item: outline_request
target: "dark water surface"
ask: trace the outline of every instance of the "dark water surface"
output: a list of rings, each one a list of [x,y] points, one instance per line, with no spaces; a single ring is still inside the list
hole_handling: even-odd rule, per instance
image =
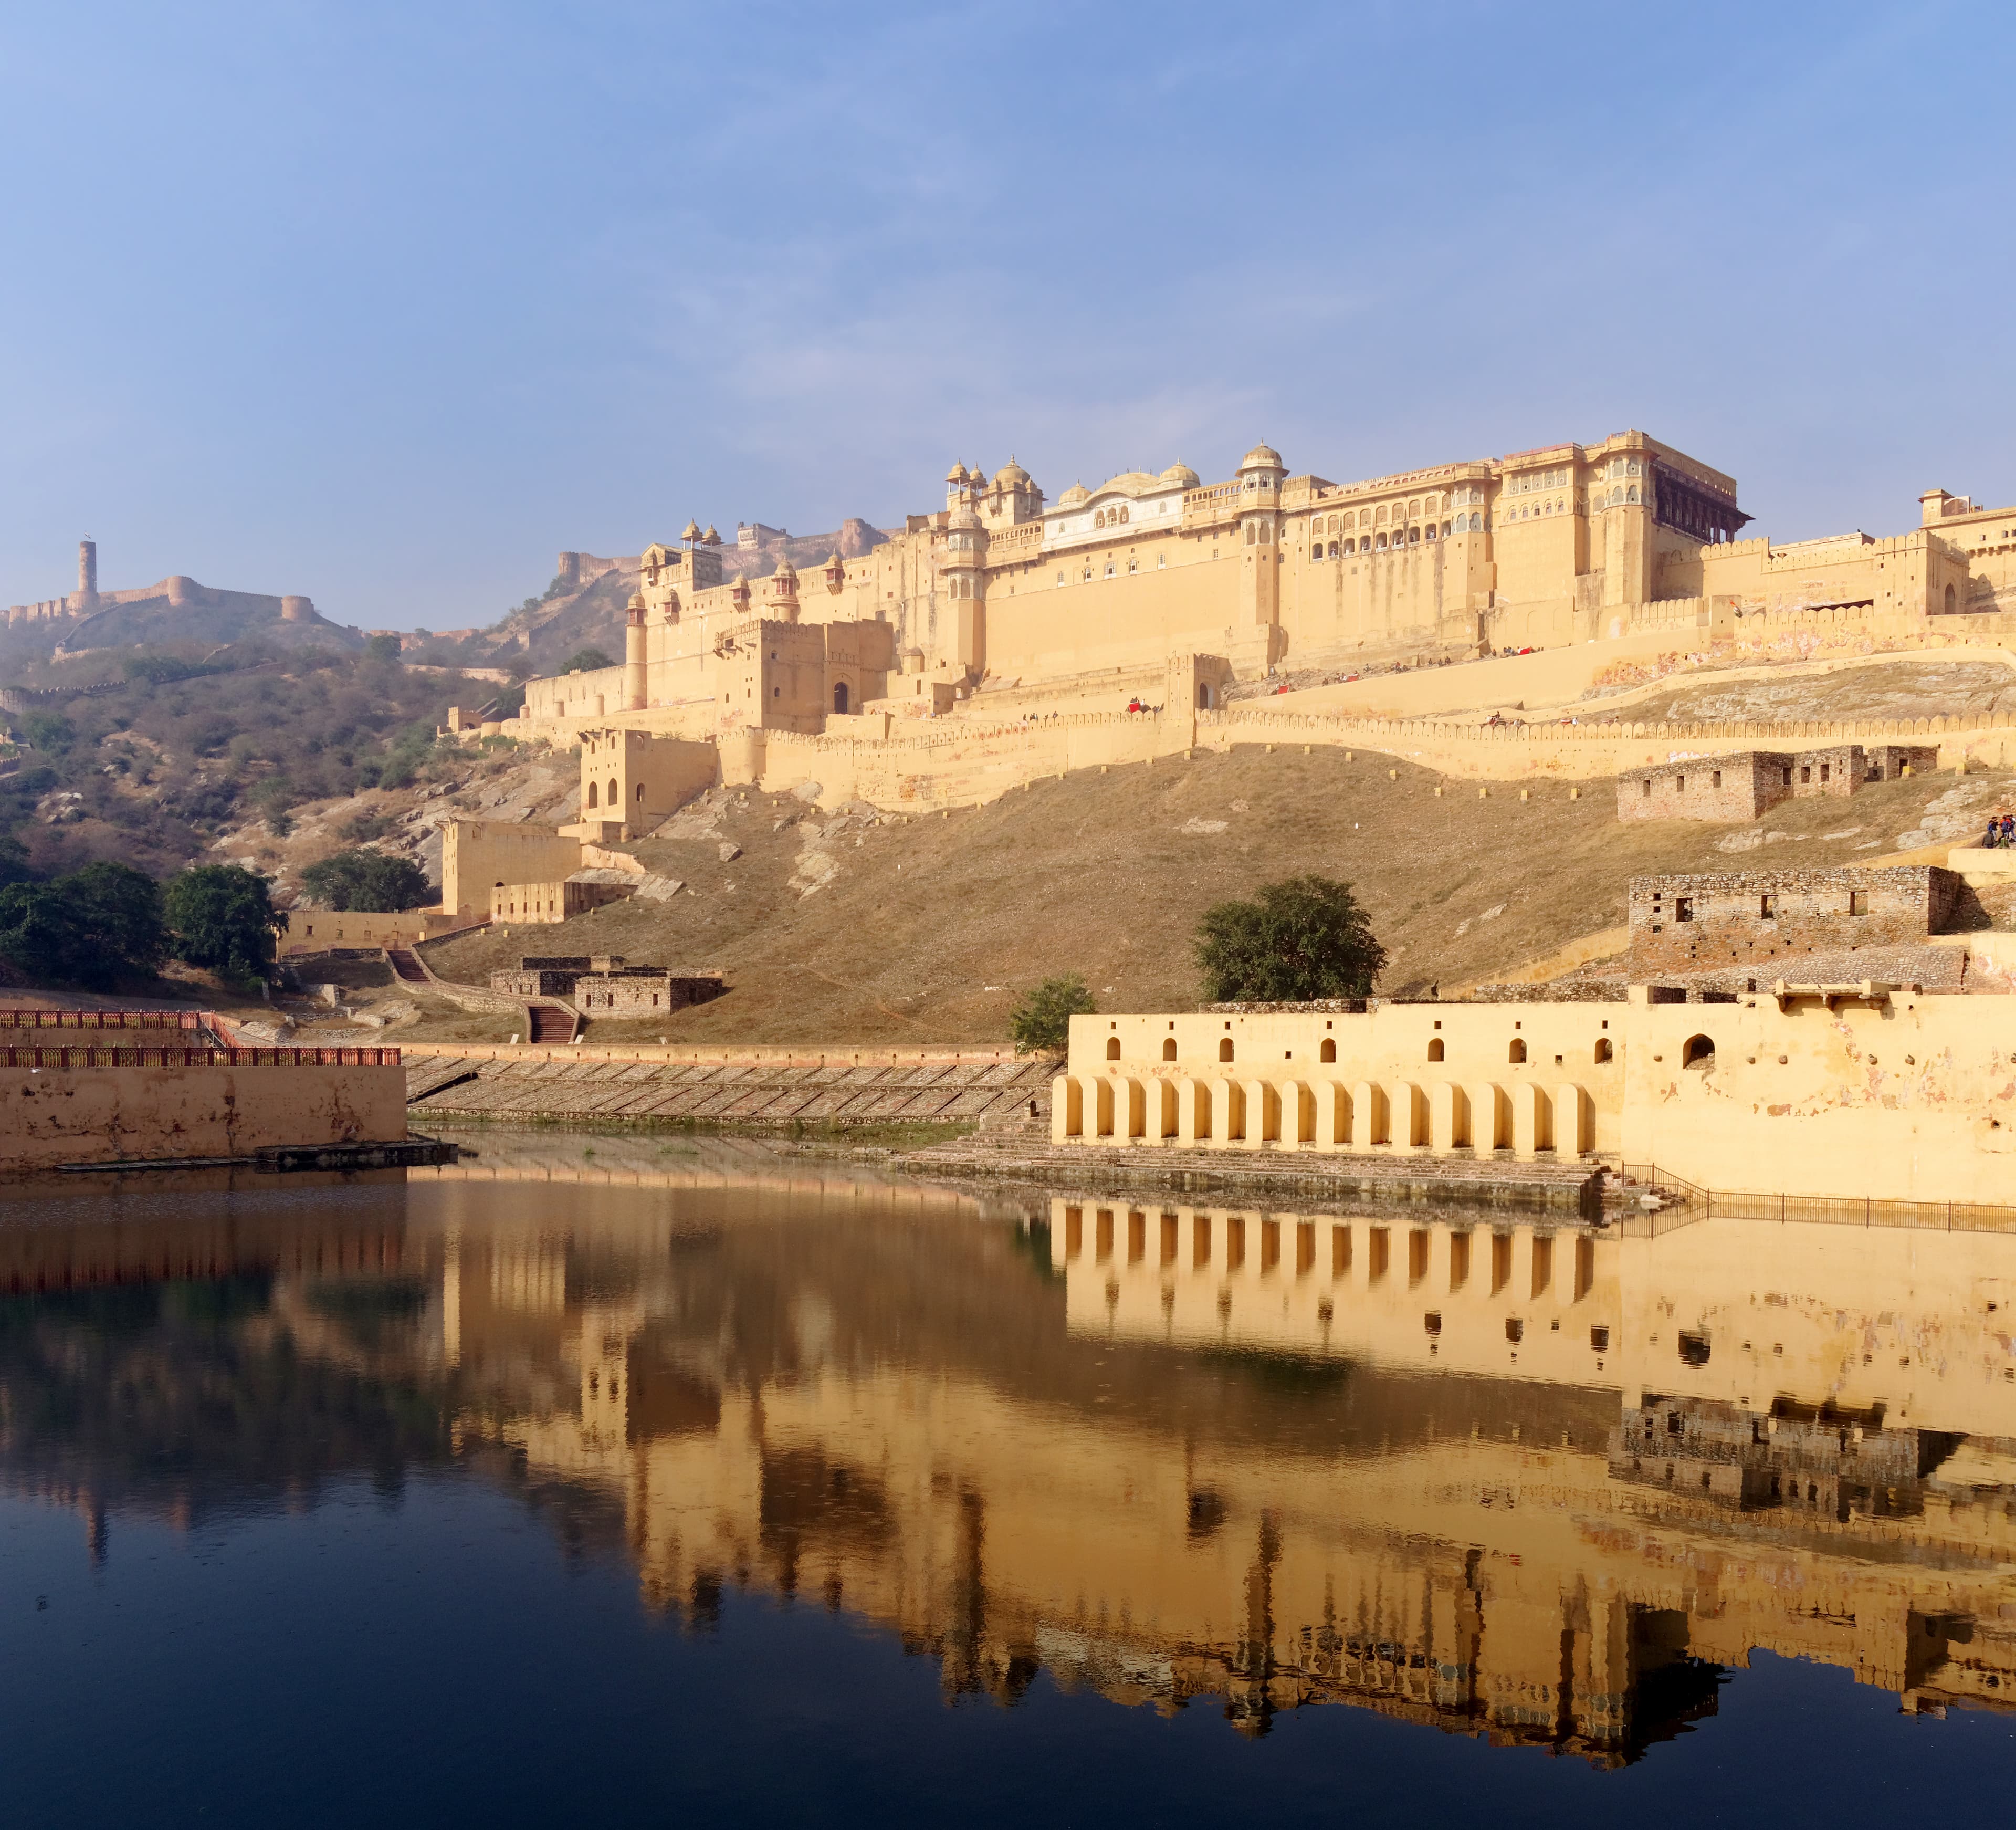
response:
[[[16,1193],[0,1212],[0,1790],[8,1823],[1111,1822],[1273,1814],[1526,1823],[1885,1822],[1927,1809],[2000,1811],[2016,1774],[2016,1238],[1715,1223],[1620,1238],[1464,1217],[1338,1216],[1060,1200],[1016,1209],[700,1144],[486,1140],[475,1169],[339,1186],[167,1183]]]

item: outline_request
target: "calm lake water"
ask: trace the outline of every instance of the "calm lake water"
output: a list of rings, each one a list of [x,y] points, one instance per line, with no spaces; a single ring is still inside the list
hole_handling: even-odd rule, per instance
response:
[[[0,1788],[9,1823],[1013,1822],[1482,1815],[1492,1823],[1884,1822],[1924,1810],[2000,1810],[2016,1773],[2016,1237],[1718,1222],[1597,1237],[1488,1216],[1301,1214],[1105,1200],[978,1199],[711,1144],[484,1136],[472,1165],[349,1186],[257,1181],[16,1189],[0,1212]]]

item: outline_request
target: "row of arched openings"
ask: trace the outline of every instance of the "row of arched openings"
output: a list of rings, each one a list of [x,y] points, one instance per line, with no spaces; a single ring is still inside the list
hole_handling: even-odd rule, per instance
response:
[[[1712,1064],[1714,1045],[1710,1039],[1697,1036],[1687,1044],[1686,1065]],[[1593,1061],[1598,1065],[1613,1060],[1612,1043],[1608,1037],[1598,1038],[1593,1047]],[[1509,1044],[1507,1059],[1512,1064],[1524,1063],[1528,1058],[1525,1039],[1514,1037]],[[1438,1036],[1428,1042],[1426,1059],[1433,1063],[1445,1060],[1445,1040]],[[1319,1061],[1332,1064],[1337,1060],[1335,1039],[1324,1039],[1320,1044]],[[1221,1038],[1218,1054],[1220,1062],[1231,1062],[1236,1058],[1233,1038]],[[1176,1039],[1172,1036],[1164,1039],[1161,1056],[1167,1062],[1178,1059]],[[1121,1059],[1121,1039],[1115,1035],[1107,1039],[1107,1058],[1111,1061]]]

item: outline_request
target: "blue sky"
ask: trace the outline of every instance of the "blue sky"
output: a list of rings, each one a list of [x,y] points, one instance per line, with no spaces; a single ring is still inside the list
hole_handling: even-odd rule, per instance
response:
[[[2016,16],[2007,6],[1381,5],[1281,11],[1217,5],[836,6],[450,4],[26,5],[0,10],[0,602],[68,589],[78,536],[95,536],[108,589],[179,571],[237,589],[304,592],[342,621],[437,629],[489,621],[546,582],[559,548],[629,553],[696,517],[817,529],[937,507],[949,463],[1022,461],[1046,489],[1181,459],[1215,477],[1258,438],[1336,481],[1639,427],[1736,474],[1758,530],[1781,539],[1910,525],[1924,487],[2012,502],[2010,177]]]

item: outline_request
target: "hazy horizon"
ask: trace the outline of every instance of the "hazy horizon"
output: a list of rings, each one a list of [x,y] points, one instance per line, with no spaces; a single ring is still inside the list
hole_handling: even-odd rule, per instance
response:
[[[1337,481],[1637,427],[1736,476],[1755,531],[1781,540],[1912,527],[1922,488],[2016,501],[2003,421],[2012,384],[1989,353],[2012,258],[1991,218],[2016,31],[1999,9],[1705,5],[1658,18],[1592,7],[1350,8],[1273,22],[1184,4],[1136,14],[1027,6],[1010,23],[930,9],[434,6],[211,6],[187,17],[122,4],[19,13],[0,27],[12,277],[0,313],[11,436],[0,466],[0,602],[33,601],[72,588],[77,539],[95,537],[105,589],[185,572],[214,586],[311,595],[325,616],[369,628],[484,625],[545,584],[559,549],[631,554],[684,524],[759,521],[805,533],[940,506],[949,465],[1020,459],[1049,495],[1130,467],[1225,476],[1255,440]]]

